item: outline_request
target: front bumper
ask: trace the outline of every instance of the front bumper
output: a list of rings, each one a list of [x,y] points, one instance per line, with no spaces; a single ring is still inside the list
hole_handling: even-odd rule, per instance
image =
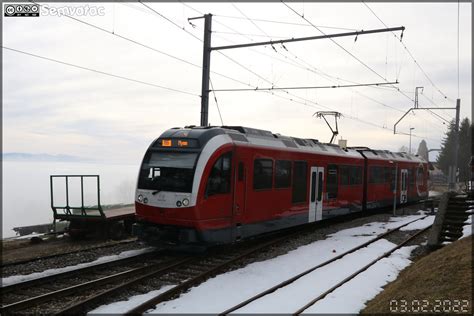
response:
[[[201,242],[201,241],[196,230],[190,228],[171,226],[159,225],[152,225],[138,222],[133,224],[132,229],[132,235],[137,237],[138,239],[146,242],[147,243],[164,245],[193,244]]]

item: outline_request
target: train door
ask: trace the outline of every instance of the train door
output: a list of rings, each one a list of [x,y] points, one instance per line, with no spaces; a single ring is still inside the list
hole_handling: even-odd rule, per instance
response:
[[[318,221],[322,219],[323,193],[324,171],[324,167],[311,167],[310,180],[310,188],[309,211],[309,222]]]
[[[408,170],[406,169],[401,169],[401,173],[400,190],[400,204],[408,202],[407,201],[407,186]]]
[[[245,213],[246,199],[246,194],[247,170],[245,164],[243,160],[239,159],[238,153],[235,160],[234,177],[234,186],[233,209],[232,213],[234,229],[234,233],[233,240],[238,240],[242,238],[242,233],[241,228],[243,214]]]

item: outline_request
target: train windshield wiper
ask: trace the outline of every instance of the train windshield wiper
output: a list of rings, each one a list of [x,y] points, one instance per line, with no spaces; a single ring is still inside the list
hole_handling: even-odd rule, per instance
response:
[[[153,191],[152,194],[153,195],[155,195],[161,191],[159,190],[155,190],[157,191]]]

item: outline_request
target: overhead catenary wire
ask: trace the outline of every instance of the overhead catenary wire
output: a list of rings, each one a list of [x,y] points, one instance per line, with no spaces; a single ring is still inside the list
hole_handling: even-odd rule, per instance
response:
[[[436,104],[432,99],[428,97],[423,93],[421,93],[422,96],[427,100],[428,100],[429,103],[435,107],[439,107],[440,106]],[[444,112],[444,113],[450,117],[450,119],[454,119],[454,117],[448,113]],[[450,121],[444,118],[443,119],[444,121],[448,122]],[[443,111],[445,111],[444,109]]]
[[[430,109],[426,110],[433,116],[437,118],[439,120],[444,124],[449,123],[447,124],[451,123],[446,119],[440,115]]]
[[[102,28],[98,26],[76,18],[69,15],[64,15],[62,16],[83,24],[92,28],[109,34],[117,37],[121,39],[150,50],[178,61],[202,70],[202,66],[189,61],[166,52],[147,45],[125,36],[117,34],[117,32],[112,32],[106,29]],[[233,78],[229,76],[215,71],[211,71],[211,73],[243,85],[250,86],[249,84],[240,80]],[[49,8],[43,4],[40,4],[30,0],[33,3],[44,7]]]
[[[293,22],[283,21],[279,21],[266,19],[252,18],[253,21],[268,23],[280,24],[306,27],[310,27],[312,26],[306,24]],[[357,29],[340,27],[318,25],[318,27],[323,28],[341,30],[347,30],[354,31]],[[235,16],[223,15],[217,14],[213,16],[234,19],[238,19],[243,20],[247,19],[247,18]]]
[[[172,88],[152,83],[147,82],[140,80],[127,77],[110,73],[95,69],[78,65],[63,61],[43,56],[35,54],[21,50],[3,46],[1,48],[11,51],[22,54],[56,63],[75,68],[92,72],[112,77],[133,82],[162,89],[180,93],[198,97],[201,95],[190,92],[174,88]]]
[[[284,57],[286,59],[282,59],[275,56],[270,55],[260,51],[253,48],[249,48],[251,51],[293,66],[304,70],[312,72],[334,83],[334,81],[328,78],[331,78],[353,84],[359,84],[361,83],[334,76],[329,74],[316,67],[293,53],[288,49],[284,49],[295,59],[293,60],[283,54],[277,49],[277,53]],[[213,21],[217,24],[221,25],[226,28],[248,39],[248,40],[253,41],[253,39],[229,26],[223,23],[218,21]],[[183,5],[188,8],[199,14],[203,14],[202,12],[187,4],[182,2]],[[371,88],[378,89],[389,89],[393,91],[393,87],[371,86]],[[235,42],[223,37],[219,37],[225,40],[234,44],[237,44]],[[250,18],[247,17],[242,17],[246,20]],[[363,96],[365,96],[361,93],[357,92]],[[269,34],[265,36],[270,37]],[[380,100],[376,102],[381,103]],[[397,111],[401,111],[398,108]],[[303,24],[309,26],[311,25]],[[305,65],[301,64],[304,63]]]
[[[254,75],[265,82],[275,87],[274,83],[257,73],[248,67],[245,66],[231,57],[220,51],[217,51],[218,53],[234,63],[243,69]],[[202,39],[199,38],[193,34],[186,30],[182,28],[177,24],[173,22],[172,24],[189,34],[194,38],[202,42]],[[315,104],[319,104],[313,101],[307,100],[305,101],[311,102]],[[154,12],[158,12],[156,10],[152,9],[150,9]],[[293,94],[294,97],[301,98],[301,97],[294,95]],[[289,94],[291,94],[287,91],[281,90]],[[162,17],[164,16],[161,14],[157,14]],[[169,18],[165,20],[169,21]]]
[[[343,116],[345,118],[367,125],[384,130],[391,133],[393,132],[393,130],[382,125],[379,125],[375,123],[368,121],[362,119],[346,113],[342,112],[340,112]],[[316,109],[320,108],[318,107],[308,103],[296,100],[283,96],[275,94],[272,94],[276,97],[288,100],[294,103],[295,103]],[[416,138],[423,139],[432,140],[430,141],[438,142],[439,140],[424,136],[421,136],[417,134],[412,133],[411,136]],[[402,135],[410,135],[409,133],[403,132],[397,132],[397,134]],[[332,110],[331,108],[325,106],[321,106],[327,109]]]
[[[460,94],[460,72],[459,68],[460,50],[460,1],[458,0],[457,13],[457,96],[459,100]]]
[[[106,32],[110,34],[131,42],[131,43],[145,47],[153,50],[161,54],[167,55],[167,56],[172,58],[176,58],[176,56],[158,50],[154,48],[124,36],[120,36],[116,33],[113,33],[105,29],[99,27],[90,23],[66,15],[64,16],[73,20],[92,27],[101,31]],[[308,106],[307,102],[313,104],[312,107],[317,108],[317,106],[332,110],[331,108],[322,105],[316,102],[302,98],[298,96],[294,96],[305,101],[304,102],[296,100],[292,98],[287,97],[278,95],[270,91],[270,94],[293,102],[302,104]],[[214,73],[225,78],[235,81],[248,86],[252,86],[249,84],[241,81],[227,76],[219,73],[213,72]],[[344,115],[347,117],[363,123],[371,125],[376,127],[383,128],[383,127],[377,125],[357,118]],[[180,60],[187,63],[196,67],[203,68],[200,66],[184,60]],[[122,79],[130,80],[135,80],[135,79],[124,77]],[[102,73],[108,75],[112,75],[114,74]],[[134,82],[140,82],[138,79]],[[162,86],[158,86],[156,87],[162,88]],[[118,78],[123,76],[117,76]],[[418,137],[416,135],[411,136]],[[148,84],[150,83],[142,82]],[[390,129],[384,128],[386,130]]]
[[[221,113],[220,109],[216,95],[216,93],[214,91],[213,82],[212,84],[212,80],[213,79],[209,78],[210,83],[212,91],[213,91],[214,101],[215,101],[219,116],[220,117],[221,125],[224,126],[224,124]]]
[[[218,34],[235,35],[243,35],[257,37],[267,37],[266,35],[252,34],[247,34],[235,32],[216,31],[212,31],[212,33]],[[270,37],[275,38],[279,38],[283,39],[288,37],[281,36],[277,36],[273,35]]]
[[[452,99],[447,97],[447,95],[443,92],[436,86],[432,80],[421,66],[414,57],[410,50],[408,48],[402,40],[402,38],[398,37],[399,36],[392,32],[394,36],[398,39],[403,47],[423,74],[430,83],[443,97],[447,99],[452,100]],[[366,2],[362,1],[362,2],[377,19],[386,27],[388,26],[378,17],[378,16],[374,11]]]
[[[329,38],[333,43],[342,49],[353,58],[374,74],[385,81],[388,82],[388,80],[372,68],[359,58],[353,54],[333,39]],[[303,15],[301,15],[294,9],[282,0],[281,0],[282,4],[283,4],[295,14],[300,17],[324,35],[328,35],[324,32],[310,21]],[[410,100],[411,98],[407,96]]]
[[[300,66],[304,69],[315,73],[320,76],[325,77],[325,79],[331,82],[336,82],[331,79],[336,79],[337,84],[340,85],[339,80],[349,82],[355,85],[361,85],[360,83],[347,80],[332,76],[318,69],[309,63],[295,55],[289,50],[285,48],[285,50],[296,58],[298,58],[308,66]],[[403,113],[404,111],[391,106],[386,105],[386,104],[372,98],[371,98],[356,90],[352,89],[354,91],[358,94],[378,104],[383,106]],[[237,6],[233,4],[233,5],[245,19],[249,21],[259,30],[268,37],[271,37],[254,22],[241,10]],[[378,87],[373,85],[369,87]],[[312,69],[308,68],[309,65]],[[282,55],[285,57],[287,56]],[[253,39],[248,39],[251,40]]]
[[[260,31],[268,36],[268,34],[259,27],[252,21],[249,21],[257,27]],[[243,12],[234,5],[233,5],[246,19],[250,20]],[[297,97],[302,99],[305,100],[305,103],[303,104],[307,105],[307,101],[314,103],[313,101],[302,98],[297,96]],[[352,119],[358,120],[354,117],[349,117]],[[383,105],[387,107],[392,108],[392,107],[382,104]],[[324,107],[331,110],[333,110],[325,106],[322,107]],[[411,98],[405,95],[408,98],[413,101]],[[371,124],[367,122],[364,123],[367,123],[374,126],[374,124]],[[317,104],[320,106],[322,106],[318,103],[315,104]],[[389,82],[385,79],[383,79],[387,82]],[[381,126],[377,126],[377,127],[381,127]],[[384,127],[382,126],[383,129]],[[408,133],[407,134],[408,136]]]
[[[285,87],[257,87],[254,89],[245,88],[223,89],[214,89],[211,91],[220,92],[231,92],[248,91],[269,90],[291,90],[314,89],[332,89],[337,88],[360,87],[364,87],[371,86],[376,85],[374,86],[389,84],[396,84],[399,82],[391,82],[387,83],[373,83],[345,85],[337,85],[315,86],[307,86]]]
[[[320,104],[320,103],[310,100],[301,97],[290,93],[287,91],[281,90],[287,93],[287,97],[283,97],[273,93],[273,91],[266,91],[273,95],[284,98],[292,102],[296,102],[293,98],[289,97],[290,95],[296,98],[305,101],[303,102],[299,101],[297,102],[306,105],[312,104],[312,107],[318,108],[324,108],[330,110],[334,110],[331,108]],[[217,51],[222,55],[245,70],[251,73],[260,79],[268,83],[273,86],[276,86],[272,82],[262,76],[254,71],[243,65],[234,59],[227,55],[222,52]],[[361,122],[387,130],[391,130],[375,124],[361,120],[355,117],[344,115],[351,119],[360,121]],[[194,38],[202,42],[202,39],[201,39],[183,28],[175,23],[171,23],[175,26],[189,34]],[[182,4],[200,14],[203,14],[198,10],[194,9],[194,8],[187,4],[184,3]],[[388,81],[382,77],[386,82]],[[246,84],[250,87],[252,85]],[[151,11],[156,11],[155,9]],[[413,137],[418,137],[417,135]]]
[[[267,92],[275,96],[285,99],[289,101],[298,103],[316,108],[324,108],[330,110],[334,110],[331,108],[323,105],[317,102],[300,97],[301,96],[294,95],[286,91],[287,96],[281,96],[276,94],[272,91],[261,91],[263,92]],[[237,61],[221,52],[222,55],[246,70],[253,74],[262,80],[274,86],[272,82],[260,75],[256,73],[247,67],[238,62]],[[388,131],[392,131],[390,129],[362,120],[358,118],[343,114],[350,119],[361,122],[365,124],[371,125]],[[202,40],[193,34],[179,26],[178,24],[172,23],[174,25],[192,36],[202,42]],[[200,14],[203,13],[195,9],[189,5],[185,3],[182,4]],[[422,138],[422,137],[412,134],[413,137],[418,137]],[[304,102],[293,99],[295,98],[304,101]],[[251,86],[250,84],[246,84],[247,86]],[[289,97],[290,95],[294,97]]]
[[[359,58],[350,52],[345,48],[333,39],[329,38],[331,41],[360,63],[365,67],[371,71],[373,73],[384,80],[384,81],[388,82],[388,80],[373,69],[364,62]],[[283,4],[295,14],[307,22],[324,35],[326,35],[322,30],[315,25],[303,15],[300,14],[294,9],[282,0],[280,0]],[[409,96],[398,88],[393,86],[397,92],[404,96],[406,98],[413,102],[414,102],[414,99]],[[385,27],[388,28],[388,26],[384,24]],[[399,39],[400,39],[401,42],[402,37],[402,35]]]

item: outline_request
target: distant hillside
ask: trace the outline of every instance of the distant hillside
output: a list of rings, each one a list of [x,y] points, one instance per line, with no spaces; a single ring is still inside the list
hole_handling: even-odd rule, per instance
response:
[[[87,162],[92,160],[87,158],[61,154],[57,155],[43,154],[21,153],[3,153],[3,160],[8,161],[41,161],[64,162]]]

